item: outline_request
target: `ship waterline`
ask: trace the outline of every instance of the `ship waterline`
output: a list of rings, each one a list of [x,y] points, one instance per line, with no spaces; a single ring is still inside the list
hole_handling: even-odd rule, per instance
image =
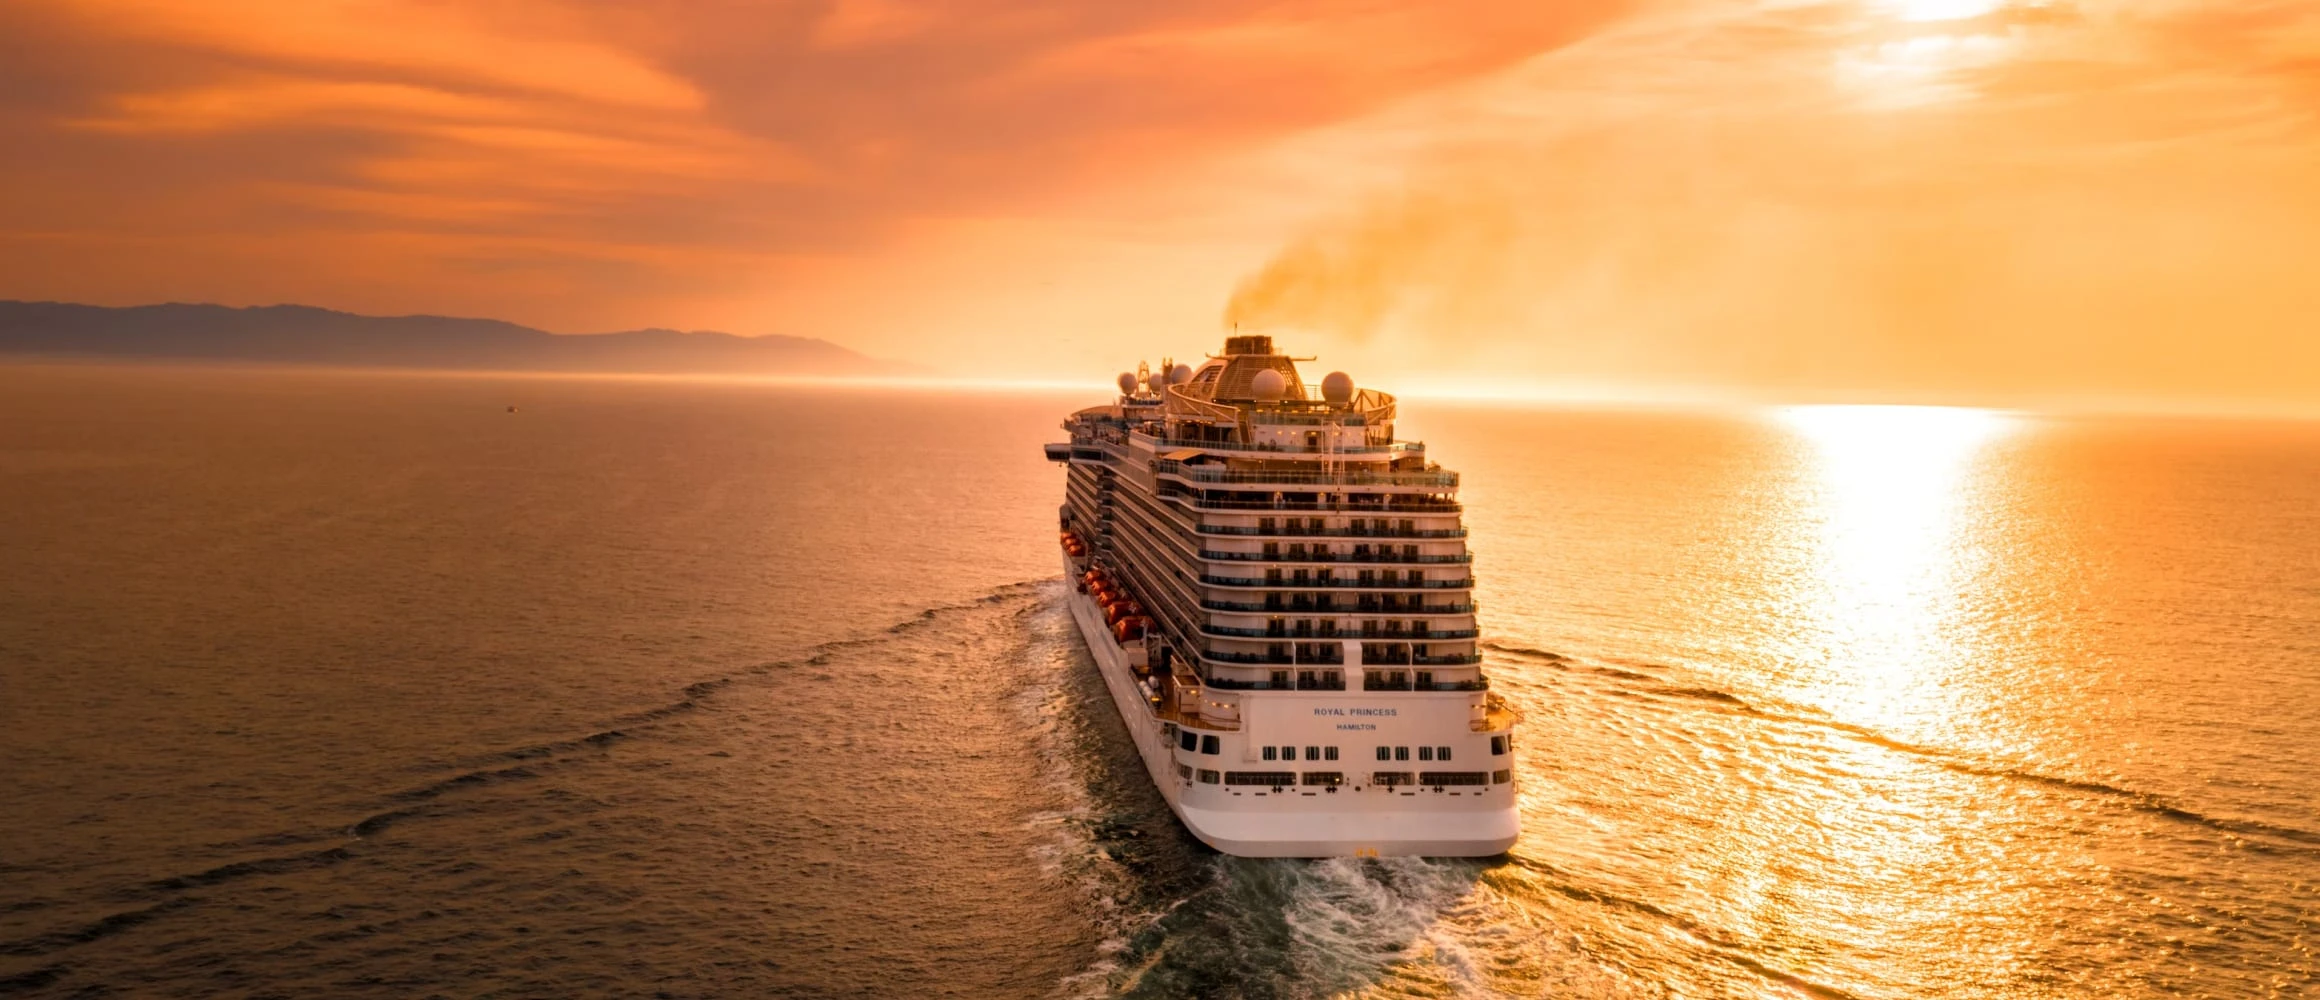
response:
[[[1164,362],[1159,370],[1122,376],[1116,402],[1078,411],[1064,424],[1071,441],[1046,446],[1048,457],[1068,467],[1060,536],[1074,619],[1156,787],[1187,830],[1221,852],[1250,857],[1489,856],[1505,852],[1519,837],[1513,746],[1517,718],[1491,691],[1482,669],[1457,475],[1428,462],[1422,444],[1393,438],[1394,400],[1336,373],[1309,390],[1291,359],[1261,336],[1236,336],[1197,369]]]

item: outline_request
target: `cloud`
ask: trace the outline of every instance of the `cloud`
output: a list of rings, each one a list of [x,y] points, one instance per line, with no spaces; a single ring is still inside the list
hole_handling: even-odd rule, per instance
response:
[[[2307,21],[2278,11],[2206,21],[2208,11],[2003,6],[1948,21],[1875,21],[1849,4],[1648,18],[1534,63],[1455,114],[1430,110],[1450,139],[1369,198],[1325,212],[1243,276],[1226,303],[1227,322],[1307,332],[1360,355],[1413,359],[1442,376],[1516,370],[1635,384],[1748,386],[1758,391],[2020,401],[2062,395],[2320,398],[2320,345],[2301,328],[2320,296],[2291,262],[2320,228],[2320,178],[2303,169],[2320,151],[2298,93],[2311,82],[2275,58],[2298,47]]]
[[[611,5],[545,0],[458,6],[418,0],[232,0],[192,5],[146,0],[73,0],[47,4],[0,2],[0,141],[21,152],[0,167],[0,294],[129,302],[171,297],[271,302],[362,292],[323,304],[408,310],[473,308],[552,327],[591,329],[624,323],[743,326],[783,312],[763,290],[792,283],[804,260],[874,260],[924,230],[963,217],[1039,214],[1060,198],[1139,184],[1300,131],[1349,119],[1428,88],[1490,72],[1577,36],[1623,9],[1615,3],[1391,5],[1340,12],[1207,2],[1159,6],[862,0],[734,5],[663,2]],[[547,245],[530,270],[569,279],[512,289],[462,259],[510,260]]]

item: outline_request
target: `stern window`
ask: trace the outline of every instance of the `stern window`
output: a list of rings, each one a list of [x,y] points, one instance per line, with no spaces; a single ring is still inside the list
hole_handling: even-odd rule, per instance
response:
[[[1219,737],[1212,735],[1202,735],[1201,740],[1201,753],[1208,755],[1215,755],[1220,753],[1220,744]]]

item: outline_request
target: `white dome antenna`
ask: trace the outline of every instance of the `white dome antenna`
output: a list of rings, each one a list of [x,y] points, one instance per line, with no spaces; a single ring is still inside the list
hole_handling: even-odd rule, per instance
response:
[[[1279,401],[1285,396],[1287,389],[1286,379],[1278,370],[1266,369],[1256,373],[1251,383],[1252,394],[1258,401]]]
[[[1321,386],[1323,397],[1329,403],[1343,405],[1350,403],[1355,393],[1355,384],[1351,376],[1340,371],[1328,374],[1323,380]]]

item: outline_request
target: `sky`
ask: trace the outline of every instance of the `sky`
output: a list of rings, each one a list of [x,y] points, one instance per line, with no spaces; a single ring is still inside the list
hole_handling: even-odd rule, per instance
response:
[[[369,313],[491,316],[570,333],[657,326],[813,336],[966,377],[1108,379],[1139,360],[1198,356],[1234,322],[1369,381],[1449,392],[1978,404],[2320,408],[2320,0],[1947,0],[1234,3],[736,3],[378,0],[0,0],[0,299],[309,304]]]

